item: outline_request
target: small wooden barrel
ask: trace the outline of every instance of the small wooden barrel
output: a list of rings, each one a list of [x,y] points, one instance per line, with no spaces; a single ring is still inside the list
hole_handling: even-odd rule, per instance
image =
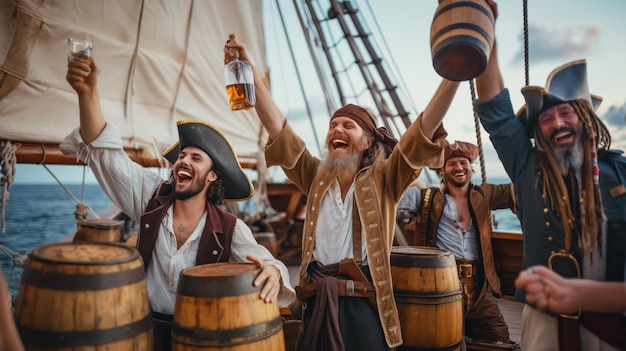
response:
[[[495,30],[493,13],[486,0],[440,0],[431,25],[430,43],[433,65],[436,72],[442,77],[455,81],[463,81],[473,79],[482,73],[486,67],[492,49]]]
[[[251,350],[285,351],[285,344],[278,302],[266,303],[258,297],[262,287],[254,287],[253,282],[260,270],[255,265],[246,263],[217,263],[191,267],[181,271],[177,292],[172,335],[172,351],[212,350],[244,351]]]
[[[410,246],[392,247],[391,256],[391,270],[393,283],[394,295],[398,309],[404,342],[403,346],[412,350],[460,350],[462,338],[463,320],[463,308],[462,293],[454,256],[447,251],[430,247]]]
[[[73,239],[73,242],[104,242],[121,243],[121,232],[124,221],[119,220],[95,219],[86,219],[78,222],[78,227]]]
[[[27,350],[96,350],[153,350],[153,329],[142,261],[137,250],[121,244],[107,243],[57,243],[38,247],[29,254],[21,277],[15,313],[15,320],[22,339]]]

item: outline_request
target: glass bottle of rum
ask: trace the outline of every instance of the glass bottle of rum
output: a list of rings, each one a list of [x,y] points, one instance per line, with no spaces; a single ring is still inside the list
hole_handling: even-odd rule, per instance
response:
[[[232,111],[244,110],[248,110],[254,106],[256,101],[255,97],[253,73],[251,67],[244,61],[243,61],[236,58],[224,66],[224,75],[227,95],[230,103],[230,107]]]

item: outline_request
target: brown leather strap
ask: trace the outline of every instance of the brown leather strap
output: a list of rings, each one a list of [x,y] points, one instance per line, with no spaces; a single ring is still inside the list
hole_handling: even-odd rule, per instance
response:
[[[580,342],[580,333],[579,329],[578,320],[570,318],[559,316],[558,319],[558,327],[559,349],[561,351],[581,351]]]
[[[426,246],[427,229],[427,225],[429,217],[431,206],[433,193],[433,189],[429,187],[425,189],[422,189],[422,203],[421,212],[416,225],[416,232],[414,238],[414,245],[421,246]]]
[[[362,240],[361,229],[361,223],[359,217],[358,209],[356,201],[356,195],[353,195],[352,221],[352,231],[353,247],[353,251],[354,261],[359,265],[362,261],[362,243],[361,238]]]

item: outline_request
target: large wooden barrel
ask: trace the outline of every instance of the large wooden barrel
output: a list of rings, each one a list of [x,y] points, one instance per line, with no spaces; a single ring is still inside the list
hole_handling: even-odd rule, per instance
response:
[[[86,219],[78,222],[78,226],[72,242],[106,242],[121,243],[121,232],[124,221],[119,220],[97,219]]]
[[[392,248],[391,255],[391,267],[394,295],[398,309],[404,343],[400,349],[423,350],[460,350],[462,338],[463,320],[463,308],[462,293],[454,256],[450,252],[432,247],[408,246],[397,246]]]
[[[38,247],[29,254],[21,277],[15,313],[15,320],[27,350],[152,350],[154,341],[149,303],[142,260],[137,250],[122,244],[108,243],[57,243]]]
[[[258,297],[261,287],[254,287],[253,282],[260,270],[254,264],[242,263],[217,263],[191,267],[181,271],[177,292],[172,335],[172,351],[216,350],[241,351],[253,350],[284,351],[285,346],[281,317],[277,301],[266,303]]]
[[[473,79],[482,73],[486,67],[492,49],[494,37],[494,16],[486,0],[440,0],[431,25],[430,40],[432,59],[435,71],[442,77],[455,81],[463,81]]]

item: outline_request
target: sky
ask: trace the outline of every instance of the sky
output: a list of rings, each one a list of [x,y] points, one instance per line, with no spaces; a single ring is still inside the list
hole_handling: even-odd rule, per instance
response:
[[[588,79],[591,93],[601,96],[605,99],[597,112],[611,132],[613,148],[626,149],[626,90],[621,85],[626,75],[624,36],[626,36],[626,0],[528,0],[529,70],[530,85],[544,86],[546,78],[555,67],[573,60],[584,58],[588,60]],[[355,2],[364,15],[375,14],[375,20],[367,23],[386,63],[395,69],[396,80],[406,92],[409,104],[415,108],[413,118],[424,108],[434,93],[441,79],[433,69],[429,44],[431,23],[438,4],[436,0],[360,0]],[[296,61],[305,60],[308,54],[291,0],[266,1],[264,12],[268,64],[272,74],[272,93],[276,102],[310,146],[314,148],[314,135],[324,136],[327,128],[328,112],[313,127],[303,114],[305,106],[298,85],[295,72],[288,67],[291,58],[278,10],[277,2],[290,34],[289,41],[293,45]],[[500,64],[505,83],[511,94],[514,111],[524,104],[520,90],[525,84],[523,38],[523,0],[502,0],[498,3],[499,15],[496,27]],[[444,121],[450,140],[461,140],[477,143],[468,82],[463,82],[460,86],[454,101]],[[18,165],[15,183],[51,183],[57,181],[46,169],[38,165]],[[83,167],[49,166],[56,178],[65,183],[80,183],[84,178],[87,183],[96,182],[91,172]],[[481,131],[480,137],[484,150],[488,178],[506,176],[485,132]],[[305,85],[316,78],[312,67],[300,71]],[[311,100],[322,102],[321,94]],[[319,106],[312,106],[316,113],[321,113]]]

